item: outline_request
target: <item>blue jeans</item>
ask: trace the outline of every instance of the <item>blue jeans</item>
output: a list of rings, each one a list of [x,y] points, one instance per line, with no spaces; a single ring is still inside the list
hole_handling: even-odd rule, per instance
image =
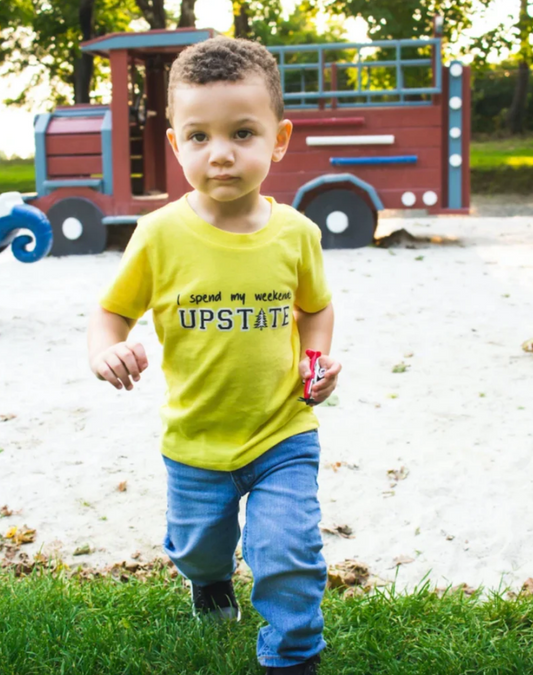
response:
[[[168,473],[167,531],[163,547],[181,574],[199,586],[231,578],[237,567],[235,551],[240,535],[238,516],[240,498],[248,493],[242,549],[244,559],[252,571],[254,580],[251,602],[268,624],[260,629],[257,642],[257,657],[262,666],[285,667],[302,662],[320,652],[327,645],[322,636],[323,618],[320,607],[327,579],[327,567],[321,552],[323,545],[318,525],[321,516],[317,493],[317,479],[320,450],[317,430],[294,435],[278,444],[244,467],[232,472],[201,469],[180,463],[163,456]]]

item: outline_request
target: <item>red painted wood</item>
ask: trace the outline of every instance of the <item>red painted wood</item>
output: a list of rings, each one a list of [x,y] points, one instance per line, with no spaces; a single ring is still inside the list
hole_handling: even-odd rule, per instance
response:
[[[394,128],[414,127],[415,125],[441,127],[441,119],[440,106],[406,106],[404,107],[374,107],[357,110],[359,114],[364,115],[365,123],[365,132],[370,133],[370,129],[381,129],[385,127]],[[286,109],[285,113],[291,120],[310,117],[310,110]],[[351,108],[342,109],[338,108],[335,111],[335,117],[349,117],[354,116],[355,109]],[[331,117],[331,110],[315,110],[312,114],[313,118]]]
[[[130,156],[128,87],[128,55],[126,50],[117,50],[110,53],[112,85],[112,101],[111,105],[112,121],[113,185],[115,204],[119,210],[126,209],[131,199]]]
[[[166,191],[165,172],[165,146],[167,142],[165,132],[167,125],[165,115],[166,98],[165,91],[165,73],[162,66],[151,68],[147,65],[146,71],[147,109],[156,113],[156,115],[147,117],[144,132],[144,140],[145,144],[143,153],[144,167],[145,191],[157,190]]]
[[[440,191],[441,172],[438,167],[426,169],[399,170],[389,167],[370,171],[365,166],[366,171],[351,172],[356,176],[366,182],[370,183],[379,192],[383,189],[397,188],[403,192],[407,190],[414,191],[418,189]],[[265,179],[262,189],[272,192],[274,196],[278,192],[296,191],[306,183],[312,180],[324,175],[324,171],[319,170],[314,172],[295,172],[284,174],[271,174]],[[328,173],[349,173],[344,171],[332,171]]]
[[[463,100],[462,111],[463,116],[462,123],[462,156],[463,160],[462,167],[462,206],[466,208],[470,208],[470,153],[469,149],[470,145],[471,125],[471,67],[463,67],[463,89],[462,96]]]
[[[48,157],[56,155],[71,155],[98,154],[102,152],[101,143],[101,138],[100,134],[87,134],[83,135],[79,134],[67,135],[46,136],[46,154]]]
[[[440,191],[436,188],[430,186],[426,188],[410,190],[416,195],[416,201],[414,206],[409,208],[404,206],[401,200],[402,195],[405,190],[401,189],[393,189],[391,188],[378,190],[379,196],[383,204],[386,209],[401,209],[405,211],[428,208],[424,204],[422,199],[424,192],[428,189],[435,191],[439,195]],[[438,208],[438,206],[441,202],[439,201],[435,208]]]
[[[48,176],[52,178],[60,176],[64,177],[87,176],[94,174],[102,174],[102,159],[101,155],[79,155],[77,156],[55,156],[47,158],[47,168]]]
[[[76,188],[59,188],[54,190],[49,194],[31,202],[31,206],[35,206],[46,214],[52,206],[66,198],[78,197],[87,199],[95,204],[102,211],[104,215],[113,215],[114,200],[112,196],[103,194],[92,189],[84,187],[78,187]]]
[[[333,130],[329,128],[311,130],[307,128],[294,128],[289,147],[289,152],[296,150],[301,151],[308,150],[313,151],[320,147],[326,148],[337,156],[337,152],[342,152],[347,148],[357,156],[363,156],[369,153],[373,156],[385,154],[389,151],[393,154],[416,154],[415,149],[419,147],[440,147],[441,141],[441,128],[425,126],[417,124],[415,119],[413,126],[401,128],[386,126],[374,130],[349,127]],[[383,145],[378,144],[364,145],[341,145],[319,146],[308,146],[305,139],[309,136],[349,136],[390,135],[394,135],[394,143]]]
[[[338,117],[316,118],[303,118],[305,119],[296,118],[292,119],[290,113],[286,116],[292,120],[294,127],[317,127],[330,126],[334,127],[347,125],[354,126],[361,126],[365,124],[365,117]]]
[[[375,165],[331,166],[330,157],[358,157],[393,156],[404,153],[395,152],[390,149],[386,152],[358,152],[357,149],[349,151],[338,152],[313,148],[307,151],[288,152],[278,166],[272,166],[271,174],[287,173],[295,171],[314,172],[321,170],[325,173],[340,172],[351,172],[359,175],[362,170],[368,171],[370,176],[385,168],[395,171],[405,171],[409,172],[415,169],[441,168],[441,159],[440,148],[423,148],[413,149],[412,153],[418,157],[417,164],[411,164]]]
[[[103,120],[103,114],[102,117],[60,117],[52,118],[46,130],[46,136],[52,136],[58,134],[77,134],[100,133]]]

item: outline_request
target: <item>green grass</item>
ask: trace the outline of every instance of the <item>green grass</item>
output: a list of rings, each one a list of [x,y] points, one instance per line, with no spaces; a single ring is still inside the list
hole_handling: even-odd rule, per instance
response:
[[[487,141],[472,141],[470,156],[472,169],[497,169],[503,167],[533,167],[533,136],[526,136],[522,137],[516,137]]]
[[[144,581],[133,576],[122,582],[109,576],[87,580],[35,568],[28,576],[16,577],[12,571],[0,571],[0,674],[6,675],[258,675],[265,671],[257,664],[255,653],[256,633],[263,620],[250,606],[250,584],[238,582],[235,588],[244,611],[240,624],[210,626],[191,618],[189,592],[163,568]],[[493,592],[482,603],[478,592],[469,597],[458,591],[449,590],[441,597],[430,591],[428,582],[411,594],[398,594],[393,589],[359,597],[344,598],[338,591],[328,591],[323,602],[328,647],[324,653],[320,675],[525,675],[533,672],[533,599],[521,596],[510,601]]]
[[[21,159],[7,160],[0,159],[0,193],[9,191],[30,192],[35,192],[35,172],[33,159],[25,160]]]

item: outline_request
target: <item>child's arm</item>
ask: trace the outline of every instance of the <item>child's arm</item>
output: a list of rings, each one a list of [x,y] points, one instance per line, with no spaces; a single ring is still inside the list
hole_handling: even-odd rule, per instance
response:
[[[88,329],[89,364],[92,371],[99,379],[109,381],[116,389],[121,389],[123,385],[130,391],[133,387],[130,377],[135,381],[140,380],[140,373],[148,367],[148,362],[144,348],[140,343],[132,342],[127,342],[128,334],[137,321],[132,319],[110,312],[99,306],[91,316]]]
[[[323,310],[315,313],[307,313],[297,307],[294,312],[300,336],[301,350],[301,360],[299,366],[300,375],[304,380],[311,376],[309,357],[305,353],[307,349],[323,352],[319,362],[322,367],[326,368],[324,378],[313,387],[311,394],[316,403],[321,403],[329,397],[336,387],[338,375],[342,369],[341,364],[329,355],[332,339],[334,320],[333,304],[329,303]]]

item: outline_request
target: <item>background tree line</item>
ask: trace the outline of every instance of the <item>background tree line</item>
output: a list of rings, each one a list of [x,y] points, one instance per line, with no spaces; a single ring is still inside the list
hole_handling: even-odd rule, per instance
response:
[[[508,0],[519,5],[519,19],[510,31],[502,25],[472,41],[461,53],[456,44],[460,35],[472,26],[474,9],[480,6],[489,7],[493,0],[429,0],[317,0],[301,0],[287,20],[283,16],[281,0],[224,0],[233,4],[233,36],[258,40],[267,45],[343,41],[343,20],[360,15],[367,23],[370,37],[375,40],[424,37],[432,34],[435,13],[444,16],[444,38],[448,51],[460,56],[468,53],[473,56],[474,88],[474,131],[490,131],[507,128],[513,134],[533,128],[533,95],[529,84],[532,55],[530,36],[533,31],[533,0]],[[180,12],[173,14],[162,0],[12,0],[0,4],[0,64],[6,72],[19,73],[29,66],[39,64],[29,88],[7,104],[20,105],[27,103],[29,91],[47,76],[53,88],[52,104],[85,103],[91,101],[90,92],[109,76],[105,61],[82,53],[79,47],[80,42],[113,32],[147,29],[194,27],[196,0],[181,0]],[[518,51],[507,61],[495,67],[488,64],[487,56],[492,50],[500,54],[517,47]],[[326,32],[318,36],[313,20],[319,11],[326,12],[330,18]]]

